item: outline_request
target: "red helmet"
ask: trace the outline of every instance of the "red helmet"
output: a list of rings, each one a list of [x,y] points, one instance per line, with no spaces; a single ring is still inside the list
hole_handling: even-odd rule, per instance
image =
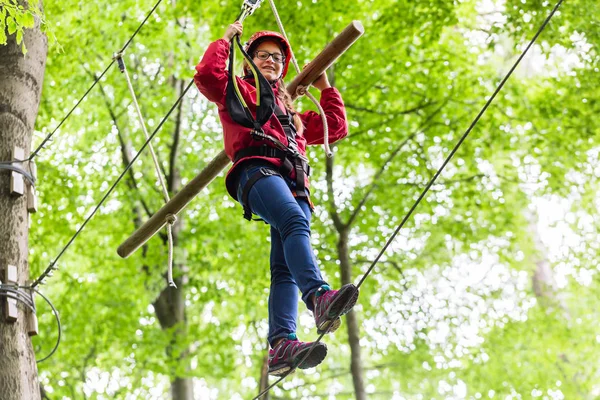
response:
[[[284,54],[285,59],[281,77],[284,78],[287,73],[291,56],[291,49],[289,44],[284,36],[278,32],[268,31],[260,31],[255,33],[250,37],[245,46],[245,51],[252,57],[251,51],[262,42],[270,39],[278,43],[281,47]],[[245,73],[249,72],[245,67]]]

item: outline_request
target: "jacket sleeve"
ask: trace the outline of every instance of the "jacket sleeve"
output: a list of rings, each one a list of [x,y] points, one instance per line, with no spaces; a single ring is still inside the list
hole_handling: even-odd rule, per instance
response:
[[[194,79],[196,85],[201,93],[210,101],[215,103],[220,107],[225,107],[225,99],[228,76],[227,65],[229,53],[229,43],[224,39],[219,39],[209,45],[200,62],[196,67],[196,72]]]
[[[325,113],[328,126],[329,139],[329,143],[333,143],[345,137],[348,133],[348,129],[345,108],[341,95],[336,88],[325,88],[321,93],[320,103]],[[308,145],[316,145],[324,143],[324,132],[322,120],[320,115],[313,111],[308,111],[299,115],[305,127],[304,134]]]

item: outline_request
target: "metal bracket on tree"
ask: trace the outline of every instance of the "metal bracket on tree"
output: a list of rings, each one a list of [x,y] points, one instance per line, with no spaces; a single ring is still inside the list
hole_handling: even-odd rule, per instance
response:
[[[35,162],[29,159],[25,159],[25,151],[22,147],[15,146],[11,153],[11,161],[0,163],[0,169],[4,169],[12,171],[11,173],[10,186],[10,194],[17,196],[21,196],[25,194],[25,190],[27,190],[27,208],[29,212],[34,213],[37,211],[37,196],[35,188],[35,182],[37,178],[37,168]],[[25,162],[27,162],[27,168],[23,167]],[[26,185],[25,180],[29,183]]]
[[[4,317],[7,322],[16,322],[18,317],[17,299],[15,297],[6,295],[5,301],[3,305],[3,309]],[[2,270],[2,280],[5,285],[13,285],[16,287],[18,284],[18,278],[17,267],[13,265],[7,264]]]

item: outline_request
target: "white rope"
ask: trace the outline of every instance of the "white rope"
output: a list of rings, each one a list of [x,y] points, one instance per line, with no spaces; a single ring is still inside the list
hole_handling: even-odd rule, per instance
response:
[[[122,57],[122,53],[118,53],[115,57],[119,62],[119,67],[124,74],[132,97],[134,106],[136,111],[143,131],[147,141],[149,141],[149,136],[144,119],[138,104],[136,95]],[[173,240],[172,227],[176,220],[176,216],[169,214],[166,219],[168,242],[168,269],[167,276],[169,287],[177,287],[174,282],[173,277]],[[154,163],[156,174],[161,186],[163,196],[166,204],[170,199],[167,188],[162,175],[157,157],[151,142],[148,142],[149,149]]]
[[[329,137],[328,126],[325,113],[319,102],[309,91],[309,87],[305,87],[307,88],[302,88],[302,94],[306,94],[309,99],[316,105],[319,111],[323,125],[324,133],[324,147],[327,157],[332,157],[333,153],[331,151],[329,144]],[[282,34],[285,38],[288,43],[291,55],[292,62],[294,66],[297,73],[300,74],[300,69],[292,49],[291,44],[284,29],[284,28],[273,0],[269,0],[270,5],[276,20],[279,28]]]
[[[178,288],[174,282],[173,277],[173,271],[172,267],[173,263],[173,251],[174,247],[172,231],[172,227],[176,220],[176,215],[170,214],[166,217],[167,221],[168,247],[168,264],[169,266],[167,274],[168,283],[170,287]]]
[[[315,97],[306,89],[306,96],[313,101],[313,102],[317,107],[319,111],[323,125],[324,137],[324,147],[327,157],[331,158],[333,154],[329,146],[329,137],[328,126],[325,113],[322,107]]]

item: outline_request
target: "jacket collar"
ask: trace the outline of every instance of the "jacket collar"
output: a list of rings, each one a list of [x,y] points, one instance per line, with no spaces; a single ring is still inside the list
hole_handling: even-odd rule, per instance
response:
[[[256,82],[254,77],[251,73],[246,75],[242,78],[242,79],[246,81],[256,87]],[[271,82],[271,86],[276,94],[277,94],[280,85],[279,84],[279,80],[273,82]]]

